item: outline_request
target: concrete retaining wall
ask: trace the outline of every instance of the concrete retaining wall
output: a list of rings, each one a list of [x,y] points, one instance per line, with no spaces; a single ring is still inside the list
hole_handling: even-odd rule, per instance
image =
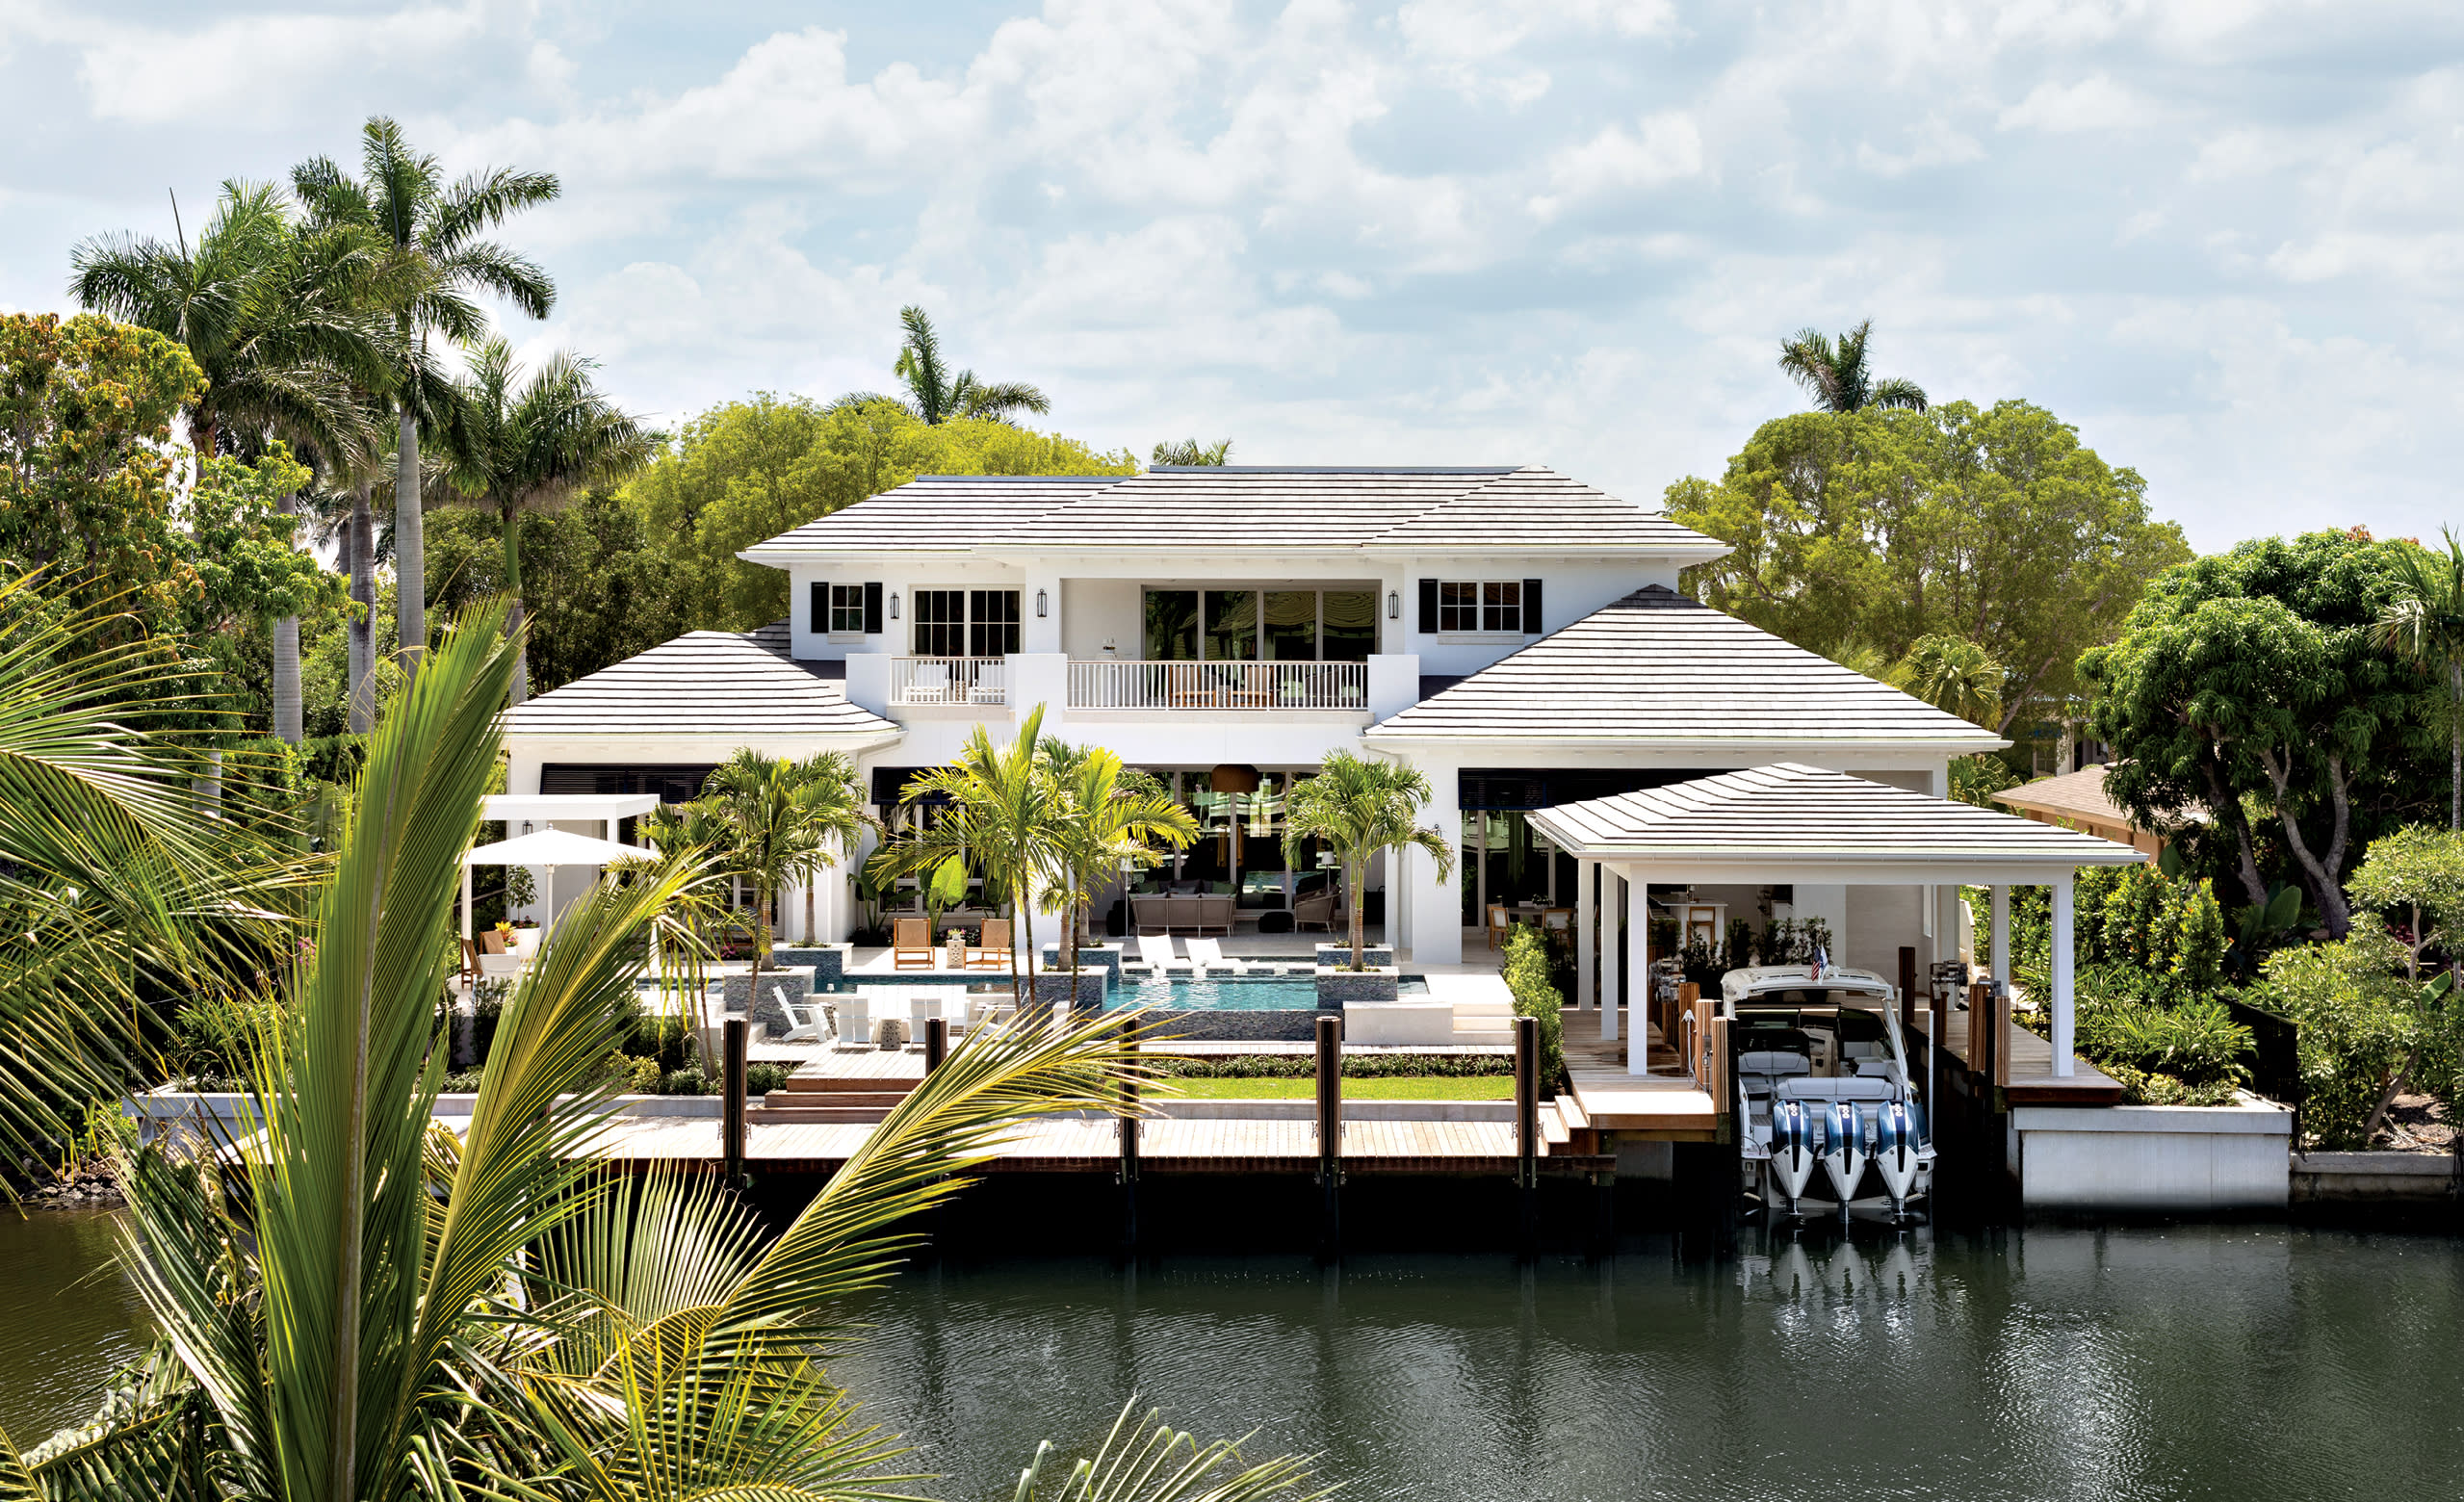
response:
[[[1417,999],[1346,1004],[1342,1009],[1345,1044],[1397,1046],[1452,1044],[1455,1040],[1455,1014],[1452,1002]]]
[[[2440,1204],[2452,1202],[2458,1194],[2458,1163],[2452,1154],[2384,1152],[2325,1152],[2294,1154],[2291,1161],[2291,1199],[2297,1204],[2368,1203],[2390,1204]]]
[[[2221,1107],[2140,1106],[2075,1107],[2022,1106],[2010,1113],[2018,1151],[2023,1204],[2030,1208],[2193,1212],[2282,1207],[2289,1202],[2291,1113],[2246,1095],[2239,1104]]]

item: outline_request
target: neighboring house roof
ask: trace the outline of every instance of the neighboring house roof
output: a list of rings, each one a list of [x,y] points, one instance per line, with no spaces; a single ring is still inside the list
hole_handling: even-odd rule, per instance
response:
[[[510,735],[897,736],[900,727],[847,701],[842,678],[822,676],[818,669],[842,670],[842,662],[799,662],[789,656],[789,625],[781,621],[749,633],[708,631],[689,633],[509,709],[505,725]]]
[[[2073,772],[2041,779],[1992,794],[1995,801],[2023,811],[2124,828],[2136,827],[2132,814],[2108,797],[2103,784],[2109,767],[2099,763]],[[2194,806],[2176,812],[2171,822],[2204,822],[2205,809]]]
[[[1567,851],[1581,857],[1637,861],[1690,860],[1732,865],[1767,859],[1803,864],[1809,871],[1826,860],[1841,863],[2121,865],[2141,861],[2142,853],[2114,842],[1825,769],[1785,763],[1545,809],[1530,816],[1532,823]]]
[[[1541,467],[1424,468],[1306,468],[1230,466],[1159,466],[1137,476],[1037,481],[988,478],[924,477],[743,551],[746,559],[777,563],[814,555],[923,547],[1024,552],[1228,548],[1312,551],[1642,552],[1677,557],[1718,557],[1727,546],[1676,524],[1654,511]]]
[[[1371,727],[1370,742],[1530,740],[1706,743],[1922,744],[1962,755],[2005,746],[2005,738],[1890,686],[1658,584],[1624,597]]]

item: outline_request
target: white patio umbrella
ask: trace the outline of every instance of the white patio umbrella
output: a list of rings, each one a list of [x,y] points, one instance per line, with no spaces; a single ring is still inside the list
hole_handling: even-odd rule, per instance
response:
[[[462,859],[465,867],[461,895],[461,935],[466,941],[472,937],[472,868],[479,865],[505,866],[544,866],[549,871],[549,896],[553,902],[555,870],[561,865],[605,866],[621,860],[656,858],[654,850],[552,828],[472,848]]]

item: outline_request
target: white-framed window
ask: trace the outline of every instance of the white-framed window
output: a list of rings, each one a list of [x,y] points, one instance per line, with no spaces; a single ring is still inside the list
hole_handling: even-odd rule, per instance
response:
[[[1020,650],[1020,592],[1016,590],[954,589],[918,589],[913,596],[913,651],[917,657],[1001,657]]]
[[[866,626],[865,588],[863,584],[835,584],[830,585],[828,630],[833,634],[863,634]]]
[[[1524,632],[1523,584],[1519,580],[1440,581],[1439,587],[1438,630],[1442,634],[1520,634]]]

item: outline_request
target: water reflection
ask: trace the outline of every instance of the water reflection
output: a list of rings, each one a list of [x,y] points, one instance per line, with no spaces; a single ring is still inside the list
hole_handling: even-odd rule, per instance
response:
[[[2464,1450],[2439,1393],[2464,1333],[2464,1260],[2448,1241],[2261,1227],[1771,1240],[1725,1263],[1685,1265],[1659,1246],[1596,1265],[1431,1257],[1362,1258],[1332,1271],[1291,1261],[1178,1259],[1130,1271],[1084,1260],[938,1267],[904,1278],[872,1309],[879,1339],[842,1372],[950,1479],[949,1496],[999,1495],[1039,1439],[1087,1440],[1134,1391],[1186,1427],[1319,1454],[1352,1496],[1430,1499],[1844,1496],[1970,1498],[2306,1498],[2396,1487],[2447,1495]]]
[[[45,1210],[21,1215],[0,1208],[0,1424],[19,1445],[31,1446],[61,1427],[81,1421],[92,1412],[102,1385],[114,1370],[142,1352],[143,1320],[136,1296],[113,1265],[114,1217],[110,1212]]]

